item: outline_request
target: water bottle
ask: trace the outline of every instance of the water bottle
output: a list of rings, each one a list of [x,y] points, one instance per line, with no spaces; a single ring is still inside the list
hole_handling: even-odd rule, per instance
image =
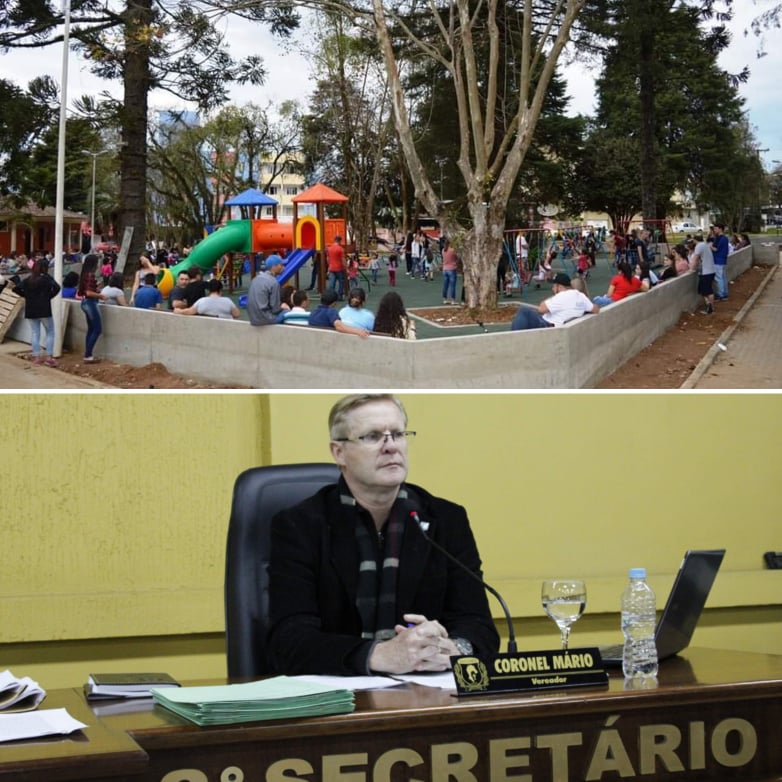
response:
[[[658,672],[658,660],[655,642],[656,613],[655,594],[646,581],[646,570],[642,568],[631,568],[629,573],[630,580],[622,595],[621,604],[621,621],[624,638],[623,663],[624,676],[631,678],[655,678]]]

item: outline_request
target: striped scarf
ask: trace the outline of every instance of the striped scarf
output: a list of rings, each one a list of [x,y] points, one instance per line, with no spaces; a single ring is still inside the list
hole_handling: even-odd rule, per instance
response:
[[[342,504],[354,506],[359,511],[355,526],[355,531],[360,557],[356,604],[362,623],[362,639],[384,640],[395,636],[394,628],[398,621],[396,606],[396,590],[402,539],[405,521],[399,501],[408,495],[401,489],[382,532],[377,531],[373,520],[369,514],[358,506],[355,499],[349,495],[340,495]]]

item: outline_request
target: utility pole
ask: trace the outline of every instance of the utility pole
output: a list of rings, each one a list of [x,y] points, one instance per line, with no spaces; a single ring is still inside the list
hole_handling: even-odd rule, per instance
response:
[[[92,176],[91,199],[90,232],[91,230],[90,243],[90,251],[95,252],[95,212],[96,178],[96,171],[97,157],[110,151],[107,149],[96,151],[82,150],[83,154],[92,156]]]

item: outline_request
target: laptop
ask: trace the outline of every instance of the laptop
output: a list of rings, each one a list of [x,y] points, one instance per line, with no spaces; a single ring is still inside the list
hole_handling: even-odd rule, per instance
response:
[[[659,660],[663,660],[679,653],[689,645],[696,626],[725,554],[725,548],[716,550],[689,550],[685,554],[664,609],[655,629],[655,640]],[[622,667],[623,643],[611,646],[599,647],[603,663],[607,667]]]

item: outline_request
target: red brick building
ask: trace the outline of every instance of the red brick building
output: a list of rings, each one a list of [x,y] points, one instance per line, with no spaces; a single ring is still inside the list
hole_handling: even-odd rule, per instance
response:
[[[41,208],[30,203],[18,209],[0,198],[0,256],[6,257],[12,254],[18,255],[22,254],[29,255],[39,250],[54,253],[55,225],[55,207]],[[83,213],[64,210],[63,219],[63,249],[67,251],[78,251],[81,244],[82,225],[89,226],[89,217]]]

